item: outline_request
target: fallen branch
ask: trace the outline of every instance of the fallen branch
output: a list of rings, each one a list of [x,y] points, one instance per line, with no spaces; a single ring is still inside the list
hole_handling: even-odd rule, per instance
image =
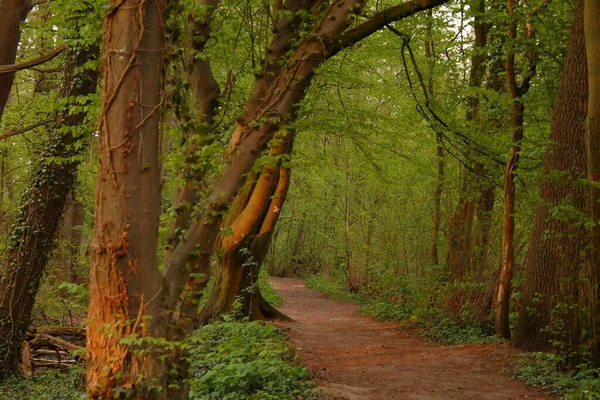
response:
[[[79,350],[83,350],[86,348],[79,346],[75,345],[59,338],[48,335],[48,334],[43,333],[38,335],[32,340],[28,343],[30,348],[32,352],[43,347],[59,350],[63,350],[69,352]]]
[[[30,327],[27,332],[27,336],[33,339],[36,335],[44,333],[51,336],[64,338],[65,337],[80,339],[85,340],[86,332],[85,328],[78,327],[62,326],[57,326],[50,325],[46,326],[42,326]]]
[[[49,61],[53,59],[59,55],[66,50],[67,46],[63,44],[45,55],[19,64],[14,64],[4,65],[0,66],[0,76],[6,74],[13,73],[22,70],[31,68]]]

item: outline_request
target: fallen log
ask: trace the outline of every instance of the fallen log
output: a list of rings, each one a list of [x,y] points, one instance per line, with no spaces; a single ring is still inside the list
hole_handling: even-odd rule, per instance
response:
[[[45,347],[52,349],[59,350],[63,350],[67,352],[70,352],[78,350],[84,350],[85,348],[71,343],[59,338],[50,335],[45,333],[37,335],[34,339],[30,340],[28,344],[32,352],[38,349]]]
[[[64,338],[68,338],[72,340],[83,341],[86,337],[86,332],[85,328],[77,327],[53,326],[38,326],[36,327],[31,327],[27,330],[26,334],[26,338],[31,339],[35,338],[38,334],[47,334],[51,336]]]

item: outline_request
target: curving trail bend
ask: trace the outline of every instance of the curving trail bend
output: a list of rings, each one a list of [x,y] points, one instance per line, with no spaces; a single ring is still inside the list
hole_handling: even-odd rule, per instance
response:
[[[421,339],[398,327],[396,323],[380,322],[358,314],[358,306],[330,299],[316,291],[307,289],[301,279],[273,278],[271,284],[283,297],[286,303],[279,309],[296,321],[278,324],[289,329],[289,336],[296,347],[302,363],[311,370],[316,382],[330,400],[363,400],[374,399],[397,400],[439,400],[446,399],[469,400],[513,400],[517,399],[546,400],[559,398],[510,378],[501,371],[503,357],[511,352],[506,345],[429,346]]]

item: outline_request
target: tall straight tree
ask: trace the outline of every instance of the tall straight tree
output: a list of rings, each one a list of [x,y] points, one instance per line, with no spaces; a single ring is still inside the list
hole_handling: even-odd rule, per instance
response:
[[[515,182],[516,172],[519,162],[524,125],[524,103],[522,97],[529,91],[531,80],[536,72],[536,58],[535,49],[536,45],[533,41],[534,28],[531,20],[540,9],[539,7],[529,12],[527,16],[528,20],[525,29],[526,51],[525,57],[527,62],[526,71],[521,82],[517,82],[514,45],[509,46],[505,67],[510,97],[512,98],[511,115],[512,143],[509,158],[505,166],[504,181],[504,198],[502,226],[502,265],[496,295],[496,332],[500,336],[509,340],[511,334],[509,322],[511,287],[515,259],[514,246],[515,220],[514,222],[516,186]],[[518,4],[518,0],[508,0],[508,13],[512,20],[509,29],[509,37],[514,43],[517,38],[517,22],[515,16],[515,9]],[[543,6],[547,3],[542,2],[539,6]]]
[[[588,108],[588,89],[583,20],[583,0],[578,0],[573,21],[558,94],[552,116],[550,138],[553,142],[548,149],[544,162],[544,177],[540,189],[542,202],[536,210],[533,233],[529,246],[525,264],[525,280],[522,292],[521,311],[513,340],[517,347],[529,350],[543,350],[551,348],[551,340],[571,350],[577,351],[580,338],[579,292],[578,279],[587,236],[581,220],[586,211],[585,190],[580,181],[586,176],[585,147],[585,121]],[[559,328],[562,324],[570,328],[566,330]]]
[[[596,363],[600,366],[600,342],[599,333],[600,314],[598,296],[598,287],[600,280],[600,189],[599,185],[600,179],[600,27],[598,23],[600,19],[600,0],[585,0],[584,17],[584,28],[587,60],[589,93],[585,140],[587,167],[587,177],[590,184],[588,190],[588,200],[589,215],[593,221],[591,232],[591,244],[588,253],[587,268],[584,281],[588,283],[587,297],[585,305],[589,312],[590,326],[592,333],[592,349]]]
[[[161,398],[166,392],[166,366],[158,361],[159,351],[142,354],[137,353],[134,347],[123,343],[126,338],[136,337],[139,341],[165,337],[168,328],[164,318],[161,297],[161,278],[157,260],[158,220],[160,209],[159,130],[161,116],[165,43],[165,3],[161,0],[128,0],[114,1],[105,19],[103,45],[102,107],[99,124],[99,168],[96,192],[92,262],[90,272],[90,289],[89,320],[87,334],[87,383],[89,396],[94,399],[119,397],[117,393],[128,390],[140,399]]]

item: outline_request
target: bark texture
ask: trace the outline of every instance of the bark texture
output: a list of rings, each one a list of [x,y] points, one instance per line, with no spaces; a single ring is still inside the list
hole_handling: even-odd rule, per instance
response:
[[[105,19],[104,27],[102,109],[99,127],[99,167],[95,207],[87,338],[87,393],[92,399],[119,398],[123,397],[141,399],[167,398],[166,365],[158,360],[166,351],[160,344],[168,328],[163,315],[164,309],[161,299],[162,279],[157,260],[157,243],[160,205],[159,128],[164,68],[165,34],[165,4],[160,0],[127,0],[114,2]]]
[[[589,320],[592,338],[592,351],[596,364],[600,366],[600,345],[599,330],[600,314],[598,296],[598,287],[600,280],[600,188],[598,184],[600,180],[600,30],[598,22],[600,18],[600,0],[585,0],[584,17],[584,26],[588,73],[588,84],[589,88],[587,120],[585,142],[586,142],[587,178],[591,183],[588,189],[588,212],[595,224],[590,230],[591,244],[584,274],[584,281],[587,285],[585,300],[585,306],[588,310]]]
[[[15,63],[21,31],[20,30],[20,25],[25,19],[31,7],[31,0],[0,0],[0,15],[2,19],[0,26],[0,66],[7,65]],[[2,120],[2,116],[8,100],[14,78],[14,73],[0,75],[0,123]]]
[[[76,157],[84,146],[71,146],[82,138],[79,126],[84,122],[86,113],[79,113],[59,115],[48,142],[37,166],[33,170],[29,186],[23,195],[18,215],[11,229],[8,249],[0,282],[0,378],[6,374],[16,372],[25,330],[29,324],[37,290],[53,250],[62,215],[75,183],[79,162]],[[95,50],[72,50],[68,56],[67,69],[63,91],[63,96],[84,96],[96,92],[98,72],[91,70],[76,73],[75,68],[80,67],[89,60],[97,57]],[[57,158],[71,161],[60,163],[53,162]]]
[[[509,322],[510,308],[510,300],[512,292],[512,279],[515,261],[514,239],[515,231],[515,222],[514,218],[516,199],[516,193],[515,178],[520,156],[521,144],[524,134],[524,111],[525,107],[521,98],[529,91],[530,83],[536,72],[536,62],[535,45],[532,41],[534,31],[532,22],[528,21],[525,29],[526,49],[527,72],[519,84],[516,76],[515,53],[510,47],[507,55],[505,71],[510,95],[513,100],[511,110],[512,144],[509,157],[505,167],[504,180],[504,197],[502,231],[502,263],[496,295],[496,331],[497,335],[510,340],[511,334]],[[515,19],[515,10],[518,0],[508,0],[508,14],[513,20],[509,28],[509,38],[514,42],[517,37],[517,23]],[[529,13],[528,18],[532,18],[540,9],[534,9]]]
[[[578,320],[579,287],[578,282],[583,250],[585,246],[585,233],[580,220],[586,210],[585,189],[580,183],[586,172],[585,158],[581,156],[585,151],[585,120],[587,111],[588,91],[583,22],[583,0],[578,0],[561,78],[560,87],[552,117],[550,139],[554,142],[549,148],[544,161],[545,177],[540,188],[542,203],[538,207],[534,221],[534,228],[525,263],[525,281],[522,293],[522,304],[513,341],[517,347],[529,350],[546,350],[551,348],[550,340],[554,340],[566,349],[577,350],[581,326]]]
[[[288,319],[269,305],[263,297],[258,286],[258,274],[268,252],[273,232],[290,185],[290,169],[282,166],[291,152],[293,135],[277,139],[282,142],[272,147],[269,156],[279,158],[275,165],[266,165],[263,169],[250,191],[239,191],[224,224],[232,232],[221,237],[219,245],[219,268],[211,296],[201,313],[200,321],[205,322],[230,310],[237,298],[241,304],[241,313],[252,320],[263,319]]]

